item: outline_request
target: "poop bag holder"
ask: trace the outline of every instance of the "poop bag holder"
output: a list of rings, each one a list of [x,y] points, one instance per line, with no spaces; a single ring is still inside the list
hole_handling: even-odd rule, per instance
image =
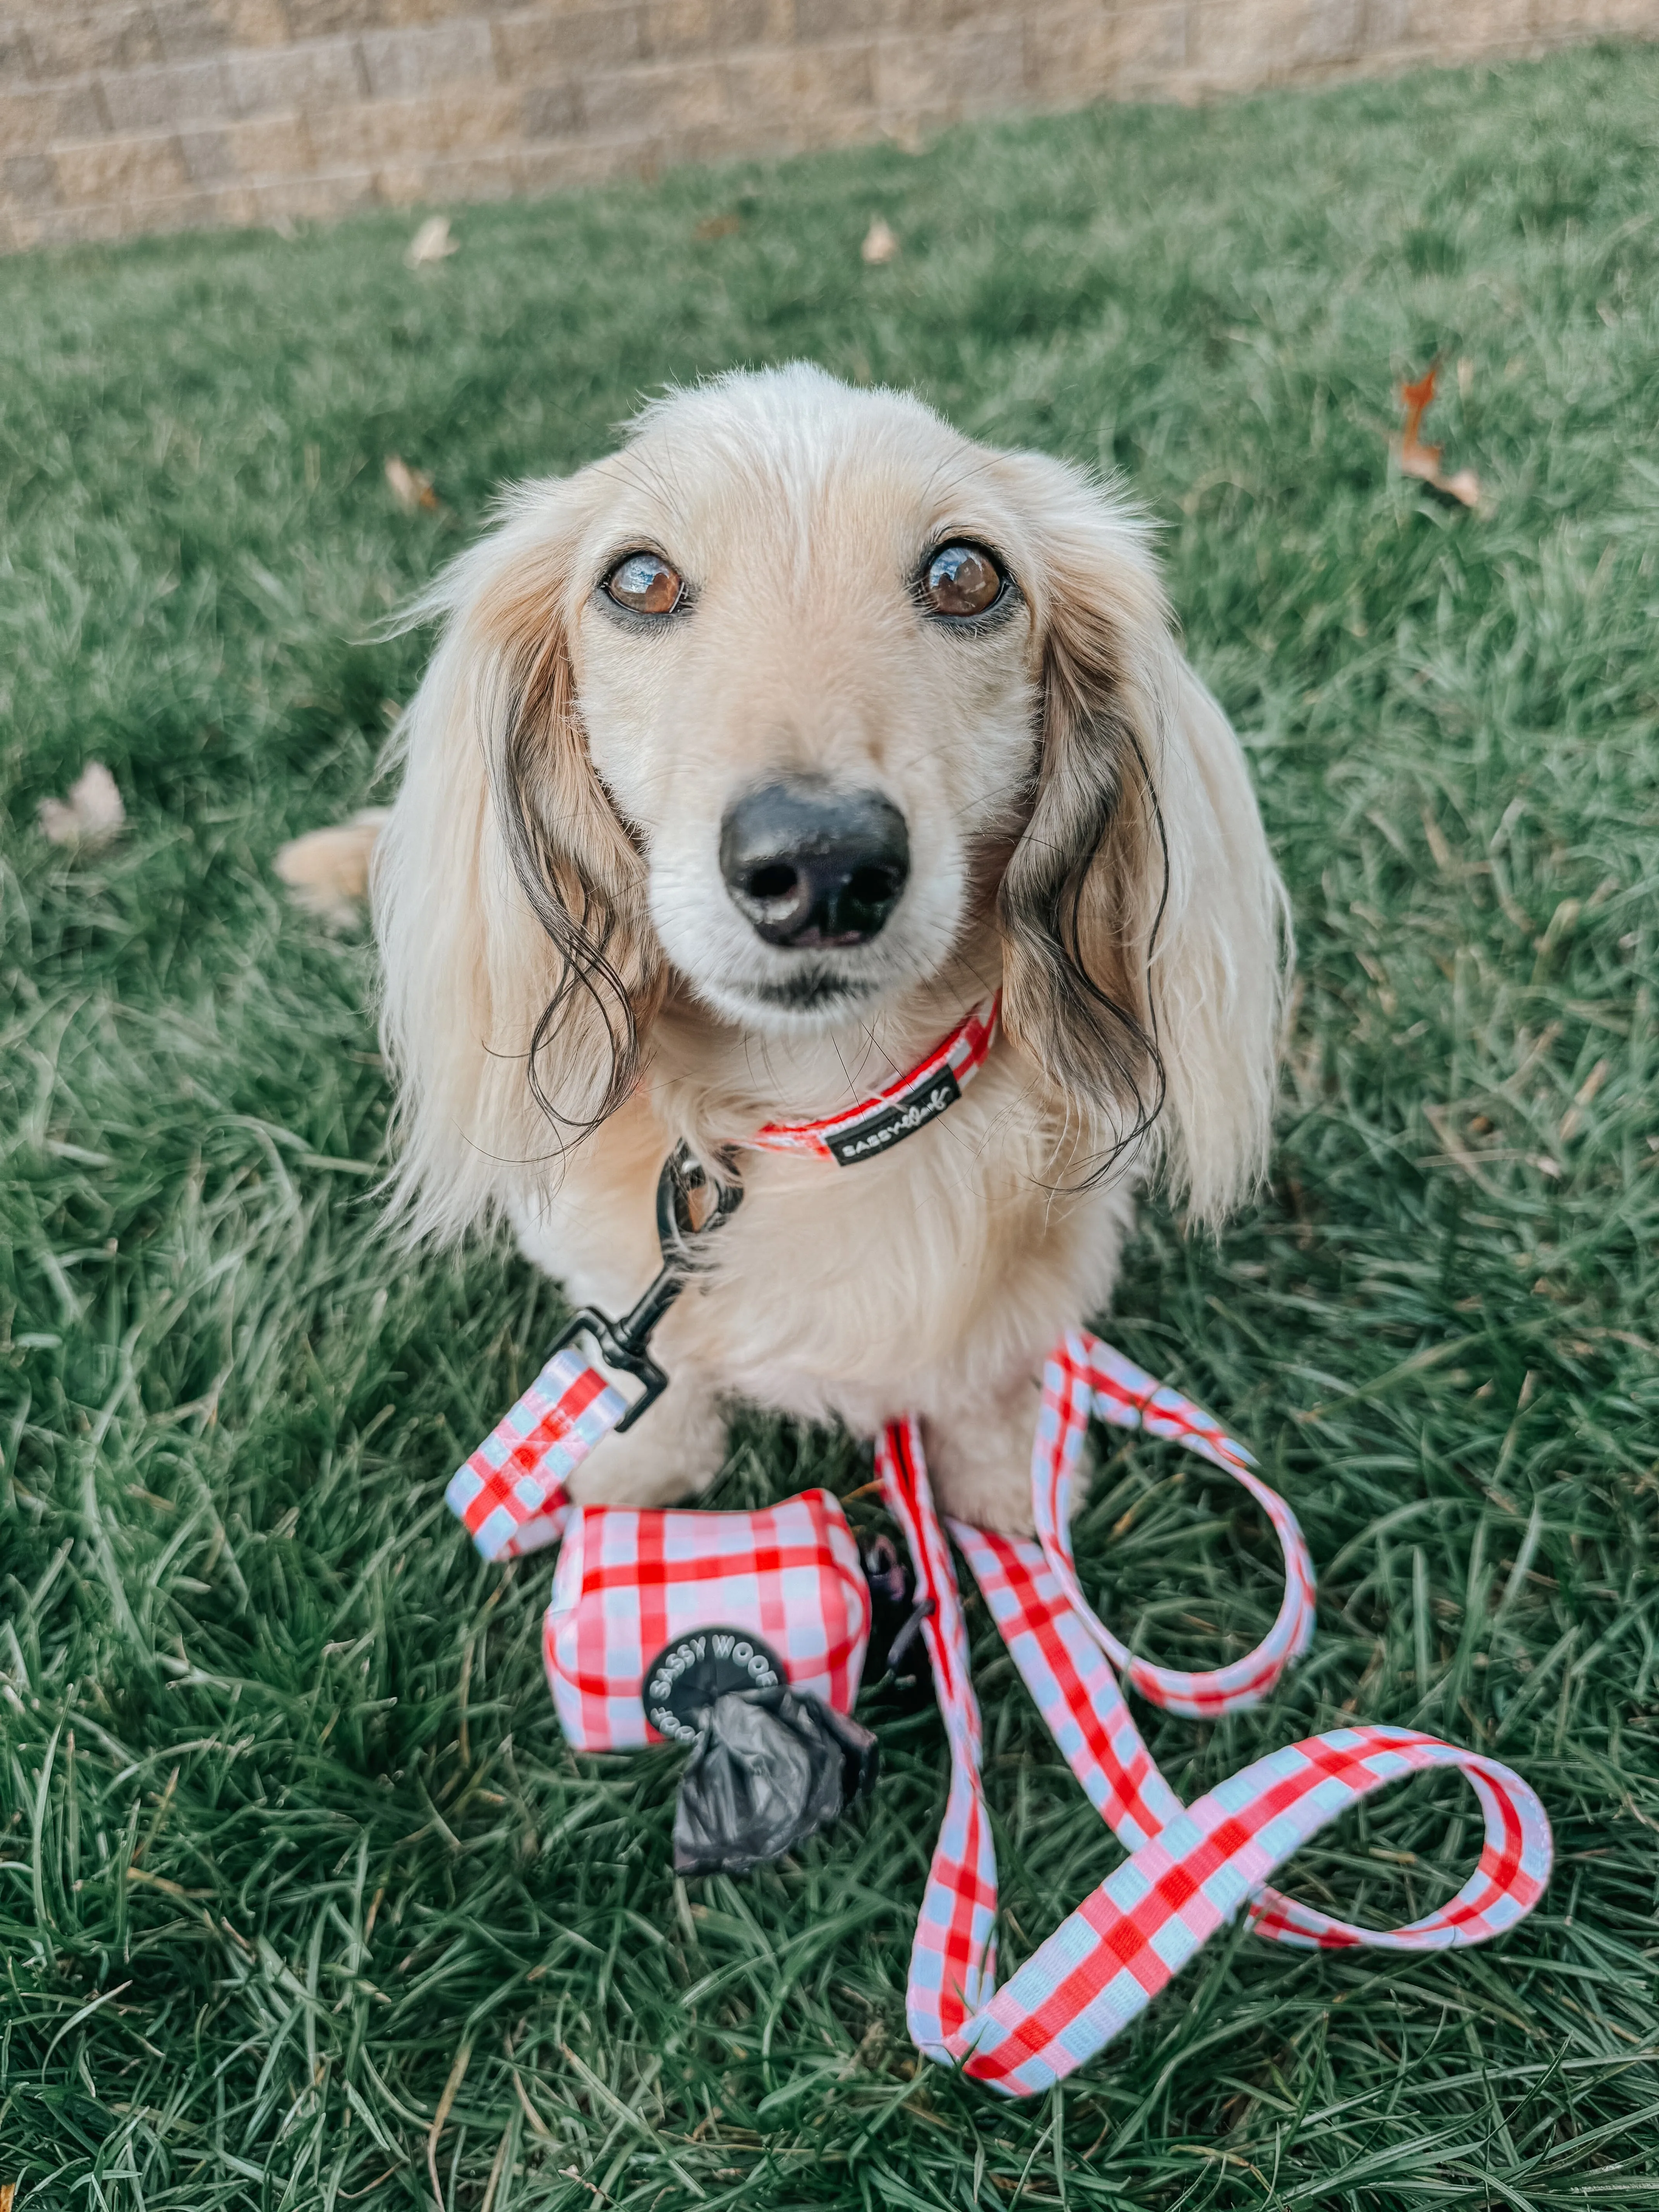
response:
[[[874,1736],[850,1718],[870,1634],[871,1601],[856,1544],[837,1499],[816,1489],[757,1512],[662,1511],[588,1507],[569,1510],[544,1630],[544,1656],[557,1716],[567,1741],[578,1749],[606,1752],[667,1740],[689,1747],[674,1825],[674,1863],[678,1873],[744,1872],[781,1856],[831,1821],[872,1784],[878,1766]]]

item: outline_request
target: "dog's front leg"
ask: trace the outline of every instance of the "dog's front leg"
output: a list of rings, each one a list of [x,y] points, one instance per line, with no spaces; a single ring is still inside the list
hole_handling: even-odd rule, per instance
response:
[[[627,1433],[609,1435],[574,1473],[568,1488],[577,1504],[653,1509],[701,1494],[720,1473],[725,1457],[726,1422],[712,1377],[689,1364],[664,1358],[672,1375],[671,1389]]]
[[[997,1392],[923,1415],[922,1430],[932,1486],[941,1513],[975,1525],[1026,1537],[1032,1534],[1030,1465],[1040,1405],[1041,1381],[1035,1374],[1019,1376]]]

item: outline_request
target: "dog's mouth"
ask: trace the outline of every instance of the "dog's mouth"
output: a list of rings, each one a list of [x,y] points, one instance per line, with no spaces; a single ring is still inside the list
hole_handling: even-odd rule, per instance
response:
[[[810,970],[775,981],[752,982],[745,986],[745,994],[768,1006],[794,1012],[830,1012],[847,1002],[868,996],[878,987],[872,981],[850,977],[822,969]]]

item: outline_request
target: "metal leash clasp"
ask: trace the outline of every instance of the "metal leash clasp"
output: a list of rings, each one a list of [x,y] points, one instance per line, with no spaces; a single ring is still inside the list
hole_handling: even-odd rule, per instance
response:
[[[714,1181],[682,1142],[665,1162],[659,1180],[656,1196],[657,1228],[663,1264],[655,1278],[632,1309],[618,1321],[592,1305],[578,1309],[551,1348],[550,1358],[587,1334],[595,1340],[606,1364],[635,1378],[642,1392],[616,1426],[615,1433],[624,1433],[665,1391],[670,1378],[647,1350],[652,1334],[701,1264],[700,1246],[736,1212],[744,1194],[739,1181]],[[698,1221],[694,1200],[703,1192],[710,1194],[708,1206]]]

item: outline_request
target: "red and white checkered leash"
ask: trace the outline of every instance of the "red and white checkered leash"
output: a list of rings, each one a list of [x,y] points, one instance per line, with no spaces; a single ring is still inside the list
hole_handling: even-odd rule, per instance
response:
[[[1259,1704],[1310,1643],[1314,1624],[1314,1574],[1295,1516],[1212,1418],[1092,1336],[1078,1331],[1047,1362],[1032,1467],[1036,1541],[949,1523],[1018,1667],[1073,1773],[1130,1855],[998,1991],[994,1984],[995,1859],[981,1771],[981,1725],[959,1595],[914,1418],[888,1428],[876,1450],[884,1497],[908,1540],[920,1591],[935,1607],[922,1626],[951,1748],[951,1786],[913,1947],[906,2011],[911,2034],[923,2052],[1012,2095],[1036,2094],[1101,2050],[1242,1907],[1256,1933],[1293,1946],[1430,1950],[1479,1943],[1515,1925],[1540,1896],[1552,1862],[1549,1824],[1535,1793],[1504,1765],[1405,1728],[1358,1725],[1310,1738],[1258,1759],[1185,1808],[1154,1764],[1125,1704],[1115,1668],[1152,1705],[1201,1719]],[[1194,1674],[1154,1667],[1128,1653],[1101,1623],[1079,1589],[1068,1539],[1071,1488],[1090,1415],[1182,1443],[1237,1480],[1267,1514],[1284,1553],[1285,1593],[1272,1631],[1251,1654],[1219,1671]],[[1394,1931],[1367,1931],[1281,1895],[1267,1879],[1299,1846],[1373,1790],[1425,1768],[1449,1766],[1465,1774],[1485,1813],[1485,1843],[1477,1868],[1452,1900]],[[572,1346],[559,1356],[454,1478],[448,1497],[488,1558],[514,1557],[555,1541],[569,1515],[565,1480],[627,1411],[620,1393]]]
[[[1204,1413],[1093,1337],[1078,1331],[1047,1362],[1033,1467],[1036,1542],[950,1522],[1012,1657],[1078,1780],[1130,1855],[998,1991],[994,1990],[995,1860],[981,1775],[981,1730],[960,1601],[913,1419],[890,1427],[877,1449],[884,1496],[909,1540],[920,1583],[937,1608],[923,1627],[951,1747],[951,1783],[913,1948],[907,2007],[909,2032],[924,2053],[1012,2095],[1033,2095],[1068,2074],[1116,2035],[1243,1906],[1256,1932],[1293,1946],[1429,1950],[1478,1943],[1514,1925],[1540,1898],[1552,1862],[1549,1824],[1535,1793],[1503,1765],[1407,1729],[1367,1725],[1331,1731],[1269,1753],[1184,1808],[1150,1757],[1112,1672],[1117,1667],[1152,1704],[1202,1718],[1258,1704],[1311,1640],[1315,1585],[1305,1544],[1289,1506],[1252,1473],[1249,1455]],[[1112,1424],[1178,1441],[1236,1478],[1267,1513],[1285,1555],[1285,1595],[1270,1634],[1248,1657],[1211,1674],[1158,1669],[1128,1654],[1097,1619],[1078,1586],[1067,1535],[1071,1486],[1091,1412]],[[1304,1842],[1375,1789],[1424,1768],[1452,1766],[1467,1777],[1486,1815],[1480,1864],[1452,1900],[1410,1925],[1385,1933],[1360,1929],[1279,1894],[1267,1880]]]
[[[951,1781],[913,1948],[907,2008],[911,2034],[926,2054],[1013,2095],[1034,2095],[1099,2051],[1241,1908],[1257,1933],[1293,1946],[1429,1950],[1478,1943],[1516,1924],[1540,1897],[1551,1865],[1550,1826],[1534,1792],[1504,1765],[1407,1729],[1363,1725],[1316,1735],[1255,1761],[1186,1808],[1158,1770],[1128,1713],[1114,1668],[1153,1705],[1199,1719],[1248,1708],[1265,1698],[1310,1641],[1315,1620],[1312,1566],[1295,1516],[1212,1418],[1091,1336],[1077,1331],[1047,1361],[1033,1463],[1035,1542],[950,1523],[1019,1671],[1080,1784],[1130,1855],[997,1992],[994,1984],[995,1860],[981,1772],[981,1729],[959,1595],[914,1418],[890,1426],[877,1447],[878,1472],[933,1610],[922,1626],[950,1743]],[[1090,1416],[1182,1443],[1239,1481],[1269,1516],[1285,1557],[1285,1593],[1272,1631],[1254,1652],[1221,1670],[1196,1675],[1153,1667],[1131,1655],[1100,1622],[1079,1588],[1068,1540],[1072,1485]],[[1280,1895],[1267,1879],[1303,1843],[1376,1788],[1425,1768],[1449,1766],[1467,1777],[1486,1815],[1480,1864],[1450,1902],[1401,1929],[1370,1932]],[[661,1522],[657,1550],[672,1539],[674,1587],[704,1573],[722,1590],[789,1592],[761,1632],[781,1641],[792,1678],[823,1662],[825,1583],[837,1570],[810,1541],[784,1580],[774,1519],[811,1503],[802,1498],[704,1543],[695,1516],[597,1515],[616,1538],[596,1632],[604,1646],[593,1744],[637,1741],[645,1722],[632,1686],[646,1658],[639,1522]],[[513,1558],[557,1541],[568,1520],[568,1478],[635,1407],[576,1339],[556,1352],[530,1389],[452,1479],[447,1499],[487,1559]],[[748,1140],[756,1148],[807,1152],[845,1169],[878,1154],[945,1111],[986,1061],[998,1019],[994,999],[969,1014],[920,1066],[854,1109],[817,1123],[769,1126]],[[658,1562],[652,1601],[660,1609],[669,1569]],[[654,1395],[666,1378],[635,1362]]]

